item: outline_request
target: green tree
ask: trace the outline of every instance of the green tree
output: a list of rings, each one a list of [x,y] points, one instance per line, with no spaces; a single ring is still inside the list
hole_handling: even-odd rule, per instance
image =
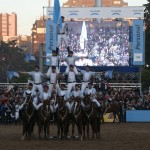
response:
[[[7,71],[25,71],[30,71],[34,69],[35,62],[25,62],[25,55],[22,50],[17,47],[16,41],[10,41],[7,43],[6,43],[2,41],[0,43],[0,82],[2,83],[6,83],[8,80],[7,75]],[[13,78],[9,81],[12,82],[27,82],[27,80],[28,76],[21,76],[21,78]]]
[[[144,18],[146,30],[145,28],[145,62],[146,64],[150,64],[150,58],[149,60],[150,54],[150,0],[147,0],[148,3],[143,5],[145,6],[145,14]]]

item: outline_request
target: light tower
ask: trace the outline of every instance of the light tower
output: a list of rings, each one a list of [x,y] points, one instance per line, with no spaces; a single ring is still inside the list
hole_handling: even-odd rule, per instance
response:
[[[95,0],[95,7],[101,7],[102,5],[102,0]]]
[[[48,0],[48,7],[52,6],[51,5],[51,0]]]

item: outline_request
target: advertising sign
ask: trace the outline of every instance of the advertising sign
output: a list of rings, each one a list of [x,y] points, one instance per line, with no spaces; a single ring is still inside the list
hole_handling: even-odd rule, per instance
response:
[[[143,20],[133,20],[133,41],[132,45],[133,53],[133,65],[144,65],[144,25]]]
[[[46,23],[46,56],[51,55],[52,51],[52,50],[56,50],[57,36],[57,29],[56,24],[53,23],[53,20],[47,20]],[[50,62],[47,58],[46,63],[46,65],[50,65]]]

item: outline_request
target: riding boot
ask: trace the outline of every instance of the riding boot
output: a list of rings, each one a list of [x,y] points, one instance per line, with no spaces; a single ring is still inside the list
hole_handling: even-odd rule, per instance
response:
[[[69,46],[68,45],[67,50],[69,54],[70,50]]]
[[[59,52],[59,47],[56,47],[56,54],[60,53]]]
[[[101,117],[101,107],[96,108],[98,109],[98,117],[102,118]]]
[[[56,124],[57,120],[56,112],[54,112],[53,115],[53,120],[54,126]]]

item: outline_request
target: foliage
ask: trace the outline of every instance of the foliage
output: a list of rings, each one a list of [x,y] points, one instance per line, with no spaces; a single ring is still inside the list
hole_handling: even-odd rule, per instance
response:
[[[25,62],[25,55],[23,51],[17,47],[16,41],[10,41],[7,43],[6,43],[2,41],[0,43],[0,75],[0,81],[1,83],[5,83],[8,82],[7,73],[7,71],[17,71],[15,72],[22,71],[29,71],[33,70],[35,64],[33,63],[35,62],[31,62],[29,63]],[[9,82],[27,82],[27,80],[28,76],[22,76],[21,74],[21,78],[12,78]]]
[[[149,60],[150,52],[150,41],[149,43],[150,39],[150,0],[146,0],[148,1],[148,3],[144,5],[146,9],[145,10],[145,18],[144,19],[146,28],[145,33],[145,62],[146,64],[150,64],[150,58]]]
[[[144,68],[142,72],[142,78],[141,76],[142,82],[142,89],[144,90],[148,89],[148,88],[150,85],[150,68]]]

